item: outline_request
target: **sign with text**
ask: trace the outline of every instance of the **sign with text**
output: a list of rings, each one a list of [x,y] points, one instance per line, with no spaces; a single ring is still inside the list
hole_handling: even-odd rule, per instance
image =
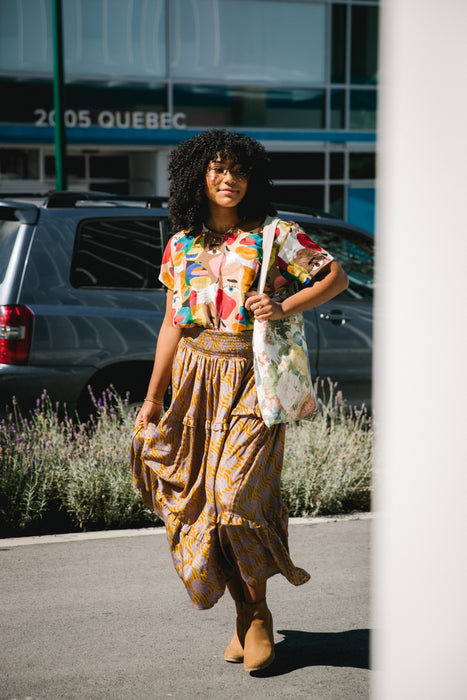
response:
[[[175,113],[137,110],[114,110],[66,109],[64,115],[66,128],[83,128],[98,127],[106,129],[116,128],[121,129],[186,129],[186,114],[182,112]],[[55,111],[37,107],[34,111],[35,127],[50,127],[55,125]]]

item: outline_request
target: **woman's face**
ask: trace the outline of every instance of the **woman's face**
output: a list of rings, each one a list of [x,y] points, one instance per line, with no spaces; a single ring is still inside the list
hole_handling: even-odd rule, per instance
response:
[[[248,187],[248,179],[241,165],[231,158],[223,158],[219,157],[209,163],[205,178],[205,192],[209,202],[219,207],[228,208],[236,207],[241,202],[245,195]]]

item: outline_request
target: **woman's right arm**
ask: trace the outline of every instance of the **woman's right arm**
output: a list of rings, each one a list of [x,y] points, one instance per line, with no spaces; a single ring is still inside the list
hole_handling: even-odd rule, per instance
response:
[[[165,392],[170,382],[173,362],[178,343],[182,334],[180,327],[171,325],[173,292],[168,291],[167,295],[165,316],[160,329],[157,342],[154,364],[146,396],[161,404],[145,401],[136,417],[135,426],[142,423],[145,429],[149,422],[158,423],[163,408],[162,403]]]

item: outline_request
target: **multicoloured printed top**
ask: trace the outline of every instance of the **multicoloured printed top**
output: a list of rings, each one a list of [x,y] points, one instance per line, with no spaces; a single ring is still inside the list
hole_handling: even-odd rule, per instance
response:
[[[163,256],[159,279],[173,293],[172,324],[184,327],[203,326],[209,328],[218,328],[223,331],[236,333],[252,329],[254,320],[245,307],[246,293],[257,289],[262,253],[262,227],[249,232],[242,231],[225,235],[214,233],[203,226],[197,231],[180,231],[169,240]],[[310,285],[318,272],[331,262],[332,256],[311,240],[308,234],[295,223],[281,220],[277,225],[265,292],[279,299],[283,298],[295,280],[302,286]]]

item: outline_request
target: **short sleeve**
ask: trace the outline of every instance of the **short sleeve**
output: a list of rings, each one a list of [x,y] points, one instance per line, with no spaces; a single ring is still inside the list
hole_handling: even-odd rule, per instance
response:
[[[164,251],[160,269],[159,279],[164,286],[172,292],[174,289],[174,238],[172,237],[169,241]]]
[[[277,251],[277,265],[284,278],[294,279],[304,286],[311,284],[316,275],[322,272],[333,260],[333,256],[313,241],[310,235],[294,222],[280,221],[276,231],[275,243]]]

